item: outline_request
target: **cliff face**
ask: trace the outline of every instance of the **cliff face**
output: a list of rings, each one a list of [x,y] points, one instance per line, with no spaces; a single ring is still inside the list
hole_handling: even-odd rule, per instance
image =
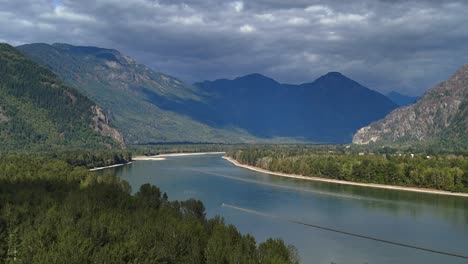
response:
[[[368,144],[372,142],[383,143],[393,143],[435,140],[441,139],[444,137],[465,137],[468,132],[468,117],[466,113],[468,89],[468,64],[466,64],[446,81],[426,92],[424,96],[414,104],[410,106],[399,108],[393,111],[383,119],[361,129],[353,136],[353,143],[358,144]]]
[[[91,106],[91,110],[93,114],[91,127],[102,136],[110,137],[120,144],[121,147],[125,146],[124,139],[120,132],[116,129],[112,127],[111,126],[109,120],[106,115],[100,107],[96,106]]]

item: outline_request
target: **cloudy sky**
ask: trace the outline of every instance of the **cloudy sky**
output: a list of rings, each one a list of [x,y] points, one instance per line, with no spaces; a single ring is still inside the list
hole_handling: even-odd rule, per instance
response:
[[[0,40],[14,45],[37,42],[62,42],[79,45],[98,46],[117,49],[159,71],[170,74],[190,82],[208,79],[229,78],[255,72],[264,74],[286,83],[298,83],[309,82],[330,71],[339,71],[369,87],[383,92],[394,90],[413,95],[417,95],[445,79],[468,60],[468,1],[418,0],[411,1],[399,0],[324,1],[316,0],[253,0],[247,1],[211,0],[53,0],[0,0]]]

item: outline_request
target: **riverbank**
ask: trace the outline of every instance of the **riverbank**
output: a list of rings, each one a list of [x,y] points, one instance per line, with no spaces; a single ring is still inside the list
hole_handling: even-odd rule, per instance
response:
[[[217,155],[226,154],[226,152],[193,152],[189,153],[175,153],[161,154],[153,156],[151,157],[169,157],[186,156],[190,156],[207,155]]]
[[[151,156],[139,156],[132,158],[132,160],[137,161],[145,161],[160,160],[164,160],[168,157],[172,157],[189,156],[209,155],[222,155],[226,153],[224,152],[194,152],[190,153],[174,153],[162,154]]]
[[[225,152],[194,152],[192,153],[175,153],[161,154],[153,156],[137,156],[132,158],[132,161],[157,161],[166,160],[166,157],[190,156],[207,155],[218,155],[225,154]],[[132,164],[132,162],[127,162],[129,163],[122,164],[118,164],[101,167],[93,168],[89,170],[91,171],[96,171],[105,169],[118,167]]]
[[[167,159],[163,157],[147,156],[135,156],[137,157],[133,157],[132,160],[137,161],[147,161],[159,160],[163,160]]]
[[[95,171],[111,168],[119,167],[132,164],[132,162],[127,162],[129,163],[117,164],[102,167],[98,167],[90,169],[90,171]]]
[[[389,185],[366,183],[363,183],[347,181],[331,179],[323,178],[319,177],[307,176],[292,174],[277,172],[273,172],[268,170],[253,166],[242,164],[236,160],[226,156],[223,156],[223,160],[224,159],[230,162],[236,166],[240,167],[254,171],[268,174],[278,176],[305,180],[323,182],[338,184],[358,186],[365,187],[385,189],[392,190],[407,191],[433,194],[455,196],[464,197],[468,197],[468,193],[457,193],[451,192],[432,189],[428,189],[412,187],[405,187],[401,186]]]

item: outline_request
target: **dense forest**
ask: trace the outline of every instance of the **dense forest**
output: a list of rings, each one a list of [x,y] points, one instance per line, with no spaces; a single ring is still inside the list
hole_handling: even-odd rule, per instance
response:
[[[11,46],[7,44],[0,44],[0,151],[9,150],[43,150],[79,148],[107,148],[118,145],[111,138],[102,136],[92,128],[94,114],[92,110],[95,104],[76,90],[65,85],[49,70],[31,61]]]
[[[344,146],[333,146],[329,147],[323,146],[310,147],[290,146],[265,146],[261,148],[247,148],[229,151],[228,155],[241,163],[266,169],[271,171],[334,179],[367,183],[374,183],[436,189],[457,192],[468,192],[468,157],[461,155],[440,155],[430,156],[423,154],[399,153],[389,149],[380,149],[377,153],[369,152],[353,153],[357,150],[349,149]]]
[[[62,160],[42,157],[38,155],[25,157],[21,155],[4,154],[0,156],[0,263],[182,263],[299,263],[296,250],[279,239],[270,239],[258,245],[252,236],[240,234],[233,225],[225,225],[222,218],[206,219],[204,205],[199,201],[194,200],[182,201],[170,201],[167,195],[154,186],[143,185],[135,195],[131,196],[129,184],[112,175],[98,176],[84,167],[75,167]]]

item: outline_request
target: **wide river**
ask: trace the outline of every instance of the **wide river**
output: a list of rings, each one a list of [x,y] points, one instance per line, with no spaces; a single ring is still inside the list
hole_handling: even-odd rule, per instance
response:
[[[244,234],[251,233],[260,243],[269,237],[282,238],[286,243],[294,245],[298,249],[302,263],[351,264],[378,263],[382,264],[409,263],[468,263],[467,259],[400,246],[329,231],[293,222],[294,221],[351,233],[464,256],[468,256],[468,198],[436,195],[323,183],[280,177],[252,171],[234,166],[219,155],[171,157],[161,161],[139,161],[127,166],[109,169],[104,172],[114,171],[117,175],[129,182],[135,193],[143,183],[152,183],[168,193],[170,200],[200,199],[205,205],[208,217],[219,215],[223,216],[228,224],[233,224]]]

